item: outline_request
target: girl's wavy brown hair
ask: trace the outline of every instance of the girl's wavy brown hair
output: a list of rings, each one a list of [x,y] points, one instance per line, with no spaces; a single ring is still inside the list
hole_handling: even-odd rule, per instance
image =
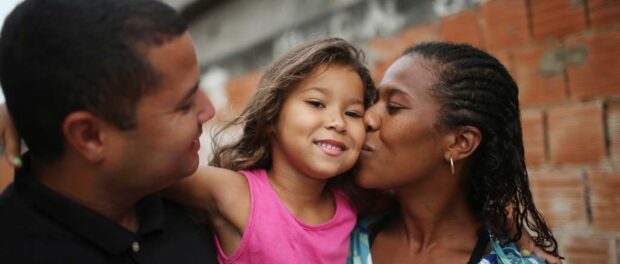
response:
[[[346,41],[339,38],[329,38],[314,41],[298,47],[284,54],[271,64],[263,75],[253,96],[241,114],[222,128],[215,134],[213,148],[213,157],[209,165],[235,170],[270,169],[272,165],[271,148],[270,139],[273,134],[283,104],[289,95],[300,83],[311,75],[322,65],[337,65],[349,67],[358,74],[364,86],[364,103],[366,108],[372,104],[376,91],[369,71],[364,64],[365,56],[363,52]],[[328,187],[344,193],[358,210],[363,210],[374,206],[375,199],[372,191],[363,190],[355,186],[352,178],[356,170],[356,166],[350,170],[329,180]],[[240,138],[232,143],[221,146],[218,142],[223,134],[238,126],[242,126],[242,134]]]

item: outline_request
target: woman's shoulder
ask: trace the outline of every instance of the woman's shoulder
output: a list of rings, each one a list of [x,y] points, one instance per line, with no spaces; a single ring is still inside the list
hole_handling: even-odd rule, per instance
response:
[[[386,213],[375,214],[362,217],[359,218],[353,231],[350,236],[350,251],[347,260],[347,264],[372,264],[370,250],[373,238],[373,229],[379,224],[389,218],[392,212],[384,212]]]

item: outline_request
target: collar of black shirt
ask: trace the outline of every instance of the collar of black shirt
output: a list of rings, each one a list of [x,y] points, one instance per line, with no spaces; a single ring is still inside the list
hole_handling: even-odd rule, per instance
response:
[[[127,251],[134,241],[140,241],[148,234],[162,231],[165,220],[163,204],[160,194],[156,193],[145,197],[136,204],[136,208],[139,219],[139,229],[136,234],[128,230],[98,213],[75,202],[53,191],[37,181],[31,174],[28,154],[24,158],[24,166],[16,171],[14,187],[16,192],[23,197],[29,204],[73,233],[80,236],[111,254],[117,255]]]

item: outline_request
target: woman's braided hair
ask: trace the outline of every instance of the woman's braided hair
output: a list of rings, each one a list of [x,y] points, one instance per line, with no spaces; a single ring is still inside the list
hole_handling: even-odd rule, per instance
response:
[[[431,91],[440,104],[438,125],[447,128],[457,128],[463,126],[474,126],[482,132],[482,140],[474,155],[471,170],[467,175],[469,183],[468,197],[470,205],[484,226],[503,235],[508,235],[510,226],[517,228],[512,241],[518,241],[521,237],[524,225],[535,233],[534,242],[551,254],[558,256],[557,242],[543,218],[534,205],[528,182],[528,175],[525,164],[517,85],[503,65],[494,57],[483,51],[468,45],[437,42],[421,43],[405,50],[403,56],[420,56],[430,62],[435,72],[436,79]]]

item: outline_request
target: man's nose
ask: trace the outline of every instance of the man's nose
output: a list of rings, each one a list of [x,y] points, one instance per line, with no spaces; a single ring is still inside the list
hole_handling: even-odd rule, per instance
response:
[[[212,103],[209,98],[208,98],[204,92],[199,90],[197,93],[200,109],[199,107],[197,118],[198,116],[198,121],[202,124],[213,118],[215,114],[215,110]]]

